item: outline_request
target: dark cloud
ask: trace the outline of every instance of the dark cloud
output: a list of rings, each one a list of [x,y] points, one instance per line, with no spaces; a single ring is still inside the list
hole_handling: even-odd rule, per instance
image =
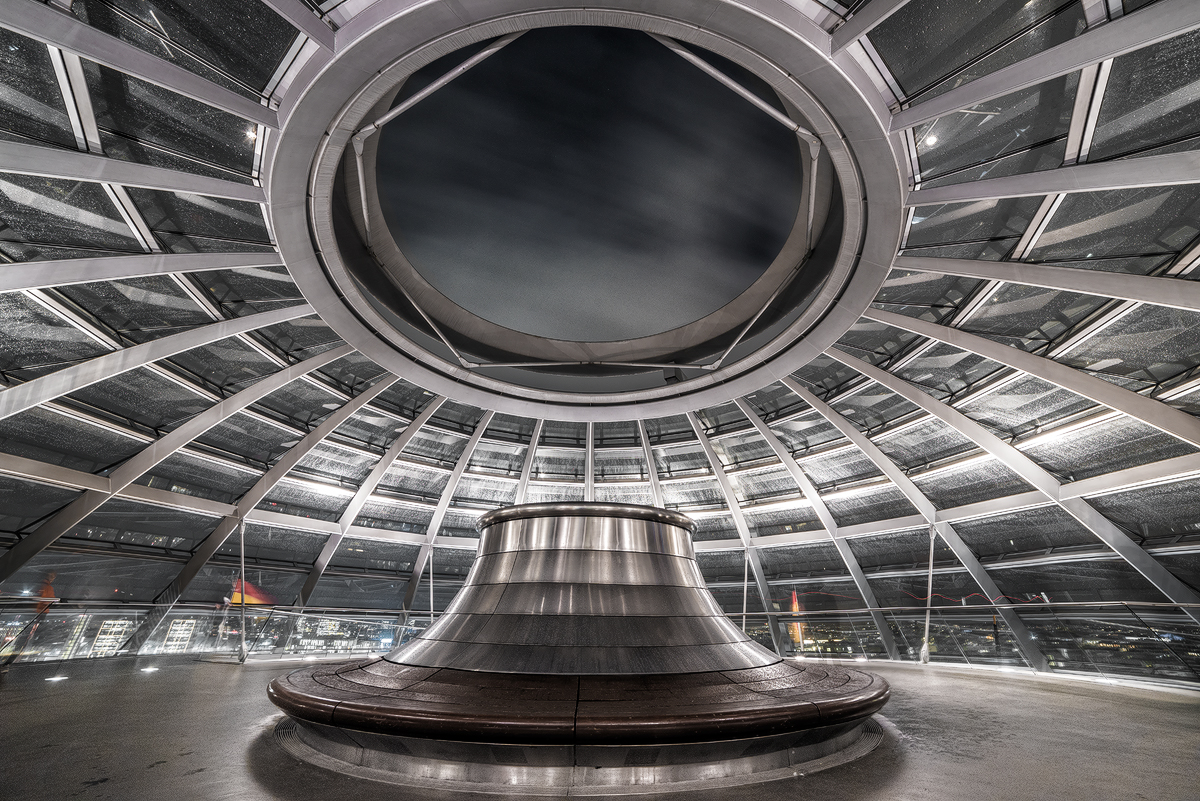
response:
[[[561,28],[530,32],[383,129],[378,160],[381,202],[396,240],[420,272],[441,291],[472,312],[501,325],[544,336],[599,341],[647,335],[690,322],[724,305],[759,277],[782,246],[795,216],[800,192],[796,138],[739,97],[640,32],[598,28]]]

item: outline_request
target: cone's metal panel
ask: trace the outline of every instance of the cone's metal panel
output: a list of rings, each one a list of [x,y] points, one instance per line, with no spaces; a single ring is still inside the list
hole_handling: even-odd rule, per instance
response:
[[[540,504],[502,509],[481,518],[479,555],[467,578],[466,585],[440,619],[416,639],[389,654],[387,659],[398,664],[503,673],[560,674],[671,674],[743,669],[776,664],[781,658],[753,642],[728,620],[709,592],[697,564],[690,536],[691,521],[678,514],[652,508],[602,504]]]

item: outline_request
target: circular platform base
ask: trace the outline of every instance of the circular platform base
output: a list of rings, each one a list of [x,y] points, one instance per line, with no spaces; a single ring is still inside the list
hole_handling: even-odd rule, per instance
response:
[[[310,764],[351,776],[410,787],[497,794],[589,796],[644,794],[718,788],[773,781],[810,774],[857,759],[871,752],[883,740],[883,731],[873,717],[842,726],[808,730],[788,735],[699,743],[631,746],[507,745],[430,740],[361,732],[286,717],[275,728],[276,739],[288,753]]]

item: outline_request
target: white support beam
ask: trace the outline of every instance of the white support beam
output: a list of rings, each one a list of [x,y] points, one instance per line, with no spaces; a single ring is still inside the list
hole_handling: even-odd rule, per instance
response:
[[[336,531],[331,532],[300,591],[298,603],[301,607],[306,606],[320,579],[343,539],[351,529],[361,510],[402,451],[447,399],[443,396],[436,396],[393,442],[362,483],[338,520]]]
[[[594,431],[594,423],[590,421],[586,423],[586,433],[584,479],[584,501],[591,502],[595,500],[595,454]]]
[[[849,18],[831,33],[831,52],[836,54],[868,33],[906,5],[910,0],[872,0]]]
[[[952,112],[982,103],[1182,34],[1200,27],[1200,4],[1192,0],[1162,0],[1135,13],[1090,29],[1074,38],[977,79],[894,115],[889,129],[893,132],[925,123]]]
[[[1000,590],[974,554],[949,523],[938,522],[936,508],[901,468],[885,455],[882,450],[846,418],[793,379],[789,377],[782,380],[785,385],[851,441],[900,491],[920,513],[926,523],[934,527],[981,589],[993,603],[1001,596]],[[1036,670],[1046,671],[1048,665],[1035,640],[1017,614],[1012,609],[997,609],[997,613],[1005,620],[1026,660]]]
[[[257,203],[265,202],[265,193],[261,187],[90,154],[11,141],[0,140],[0,171],[26,175],[115,184],[127,187],[135,187],[203,195]],[[30,0],[15,0],[24,3]]]
[[[1200,605],[1200,595],[1177,578],[1119,528],[1080,498],[1063,498],[1062,487],[1056,478],[1010,444],[1002,440],[955,408],[941,402],[900,378],[836,348],[825,351],[828,356],[850,367],[931,414],[995,457],[1082,524],[1123,558],[1154,585],[1173,603]],[[1200,610],[1184,611],[1200,624]]]
[[[999,281],[1022,285],[1069,291],[1122,300],[1126,300],[1191,311],[1200,311],[1200,282],[1178,279],[1027,263],[910,256],[898,256],[894,262],[894,268],[940,274]]]
[[[278,117],[274,111],[252,99],[218,85],[198,75],[89,25],[65,12],[34,0],[6,0],[0,4],[0,26],[114,69],[153,84],[271,128],[278,128]]]
[[[302,33],[325,49],[332,52],[335,48],[335,34],[332,28],[320,18],[301,0],[264,0],[262,1]]]
[[[1180,185],[1200,183],[1200,151],[1185,152],[1065,166],[1056,169],[987,179],[912,191],[905,200],[905,206],[912,207],[1062,193],[1098,192],[1110,190]]]
[[[15,263],[6,265],[0,273],[0,292],[56,287],[75,284],[155,275],[192,273],[213,270],[278,266],[283,263],[277,253],[195,253],[181,254],[151,253],[143,255],[113,256]]]
[[[120,350],[116,350],[4,390],[0,391],[0,420],[99,382],[191,349],[263,327],[303,317],[313,313],[312,306],[305,304],[225,320],[164,337]]]
[[[462,476],[478,444],[496,412],[488,410],[477,423],[474,431],[469,439],[450,476],[432,516],[423,542],[416,558],[402,598],[401,609],[409,611],[414,601],[421,577],[427,564],[443,520]]]
[[[1192,444],[1200,446],[1200,419],[1158,400],[1139,394],[1056,361],[967,332],[907,316],[870,308],[863,312],[863,317],[923,336],[984,357],[1034,376],[1124,414]]]
[[[31,559],[101,506],[107,500],[196,438],[226,419],[301,376],[354,352],[353,346],[344,345],[329,350],[266,377],[191,418],[177,428],[152,443],[119,466],[109,476],[110,484],[107,492],[88,491],[58,512],[35,531],[0,556],[0,582],[6,580]]]
[[[664,508],[664,502],[661,482],[659,477],[656,463],[652,448],[649,442],[644,419],[640,419],[637,422],[640,441],[647,467],[647,471],[654,507]]]
[[[872,609],[871,616],[889,659],[898,659],[899,655],[893,635],[882,613],[876,610],[879,606],[876,596],[851,549],[843,537],[839,536],[839,528],[827,505],[820,496],[816,488],[778,437],[743,398],[736,398],[735,403],[757,430],[799,487],[802,493],[812,506],[828,535],[832,539],[866,606]]]
[[[535,420],[535,424],[531,436],[530,443],[526,451],[515,496],[514,504],[524,504],[526,498],[533,465],[544,422],[541,418]]]
[[[703,449],[713,474],[718,483],[740,538],[742,547],[746,552],[757,591],[764,609],[768,614],[768,628],[777,653],[784,656],[783,645],[787,640],[783,634],[781,622],[772,614],[772,598],[758,551],[753,545],[749,527],[731,482],[701,423],[694,412],[687,412],[686,416]]]

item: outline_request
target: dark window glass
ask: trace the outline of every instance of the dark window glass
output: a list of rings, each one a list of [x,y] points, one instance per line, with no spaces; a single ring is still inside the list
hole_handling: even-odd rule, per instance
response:
[[[1041,204],[1041,197],[1035,196],[916,207],[906,242],[906,247],[1020,237]]]
[[[115,543],[190,551],[212,532],[220,519],[216,517],[205,516],[181,510],[119,499],[110,499],[63,536],[73,539],[95,540]]]
[[[1085,27],[1080,4],[1069,0],[983,0],[967,4],[958,0],[912,0],[870,32],[869,38],[896,80],[910,98],[941,82],[935,89],[945,91],[1078,35]]]
[[[147,276],[116,281],[81,284],[63,287],[60,291],[114,331],[136,343],[141,343],[212,322],[210,316],[171,278],[164,276]]]
[[[953,527],[977,555],[986,556],[1044,550],[1048,548],[1099,545],[1099,540],[1095,535],[1058,506],[1045,506],[986,518],[956,522]]]
[[[7,476],[0,476],[0,531],[11,532],[18,532],[52,514],[69,503],[82,493],[78,490],[42,484]]]
[[[109,352],[106,348],[39,303],[21,293],[0,293],[0,374],[5,384],[15,383],[14,379],[29,380],[73,364]]]
[[[44,582],[53,575],[52,586],[56,596],[66,601],[123,601],[146,602],[151,600],[171,582],[181,569],[181,563],[102,555],[77,554],[48,551],[36,556],[0,586],[0,590],[7,594],[38,594]]]
[[[259,206],[253,203],[182,193],[130,188],[129,193],[153,232],[171,252],[206,252],[271,251],[275,248],[270,242]]]
[[[108,413],[124,421],[130,421],[159,431],[169,430],[211,406],[213,401],[147,368],[138,368],[70,393],[67,398]]]
[[[295,28],[263,3],[239,0],[75,0],[71,4],[72,13],[89,24],[226,87],[255,98],[267,84],[297,34]]]
[[[1045,261],[1113,256],[1132,256],[1180,252],[1200,234],[1200,186],[1173,186],[1068,194],[1060,205],[1030,256],[1031,260]]]
[[[141,249],[113,203],[99,184],[52,178],[0,173],[0,239],[33,244],[62,245],[88,249],[111,250],[140,253]],[[39,258],[35,249],[27,258]]]
[[[1089,155],[1089,161],[1096,161],[1200,134],[1200,33],[1195,31],[1141,49],[1114,59],[1101,105]]]
[[[26,137],[74,149],[77,145],[63,98],[46,45],[0,27],[0,72],[4,77],[4,87],[0,94],[0,138],[22,139]]]

